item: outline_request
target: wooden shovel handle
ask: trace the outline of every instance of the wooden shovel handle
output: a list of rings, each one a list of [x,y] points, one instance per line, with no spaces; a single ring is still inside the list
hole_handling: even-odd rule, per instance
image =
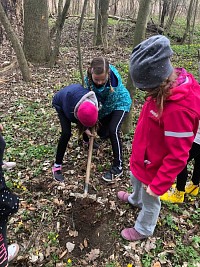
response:
[[[89,146],[88,156],[87,167],[86,171],[85,186],[84,192],[86,193],[88,192],[88,188],[90,176],[91,165],[92,155],[94,141],[94,137],[90,137]],[[94,128],[92,128],[92,134],[94,134]]]

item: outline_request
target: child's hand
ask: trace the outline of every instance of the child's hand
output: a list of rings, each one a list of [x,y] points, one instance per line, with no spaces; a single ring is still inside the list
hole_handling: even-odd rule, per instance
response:
[[[158,195],[157,195],[151,190],[149,186],[148,186],[146,190],[146,192],[150,195],[154,197],[158,197]]]
[[[96,135],[96,133],[92,134],[90,130],[88,129],[86,129],[85,132],[86,133],[88,137],[95,137]]]
[[[3,131],[3,126],[4,125],[0,124],[0,132]]]

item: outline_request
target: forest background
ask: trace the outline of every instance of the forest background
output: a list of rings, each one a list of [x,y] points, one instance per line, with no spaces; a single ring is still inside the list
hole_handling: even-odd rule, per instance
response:
[[[5,160],[16,161],[17,167],[13,170],[5,172],[6,184],[20,196],[21,205],[18,213],[10,219],[8,229],[9,243],[18,242],[20,246],[19,257],[9,266],[44,266],[48,267],[87,266],[120,267],[142,266],[147,267],[154,266],[193,267],[200,266],[200,218],[199,195],[195,198],[186,196],[184,204],[163,204],[154,236],[144,241],[132,242],[124,241],[120,236],[120,231],[125,227],[132,226],[139,211],[119,202],[115,196],[120,189],[131,190],[129,179],[129,160],[134,129],[144,98],[144,94],[132,87],[128,69],[129,57],[134,46],[145,38],[155,34],[164,34],[170,39],[174,53],[172,60],[174,66],[186,68],[199,80],[200,18],[199,0],[139,0],[101,0],[89,1],[61,0],[57,1],[37,0],[16,1],[1,0],[0,9],[1,28],[0,33],[0,76],[1,82],[0,120],[4,127],[3,135],[7,143]],[[88,150],[80,144],[78,134],[75,128],[65,157],[64,168],[65,186],[60,186],[53,181],[51,171],[60,130],[56,113],[51,104],[54,93],[64,86],[73,83],[81,83],[90,61],[95,56],[104,56],[117,67],[134,101],[130,116],[124,126],[123,139],[125,170],[123,177],[111,185],[103,182],[101,178],[103,172],[109,168],[112,156],[109,141],[103,142],[97,138],[100,145],[99,149],[93,153],[89,192],[88,198],[74,198],[71,193],[83,193]],[[189,166],[191,176],[193,166]]]

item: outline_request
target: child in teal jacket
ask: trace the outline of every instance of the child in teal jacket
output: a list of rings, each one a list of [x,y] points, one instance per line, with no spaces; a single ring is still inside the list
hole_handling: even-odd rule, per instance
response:
[[[108,60],[102,57],[98,57],[93,59],[87,72],[85,79],[86,86],[91,90],[95,92],[98,101],[100,106],[99,113],[99,126],[98,135],[103,139],[109,137],[112,145],[113,157],[114,157],[112,166],[109,171],[104,174],[102,178],[108,182],[112,182],[114,178],[121,176],[123,172],[122,165],[123,162],[122,157],[122,143],[120,133],[121,126],[130,109],[132,101],[130,95],[128,91],[123,84],[121,77],[119,73],[115,67],[109,64]]]

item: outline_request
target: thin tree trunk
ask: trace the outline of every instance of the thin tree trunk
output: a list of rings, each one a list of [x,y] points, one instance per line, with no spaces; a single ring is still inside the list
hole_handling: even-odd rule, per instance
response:
[[[31,80],[31,75],[26,58],[25,57],[24,53],[18,38],[13,30],[11,25],[2,6],[1,1],[0,4],[0,20],[5,30],[10,41],[11,42],[16,54],[19,65],[19,67],[21,71],[23,79],[26,82]]]
[[[181,44],[183,44],[185,42],[187,35],[190,30],[190,26],[192,14],[194,5],[194,0],[190,0],[190,3],[187,15],[187,23],[186,28],[184,34],[182,38]]]
[[[50,59],[50,65],[51,67],[54,65],[59,54],[59,50],[61,39],[61,35],[64,25],[66,17],[66,15],[68,11],[70,5],[70,1],[72,0],[66,0],[65,3],[64,8],[63,5],[63,0],[59,0],[58,9],[58,15],[56,23],[56,34],[54,46]],[[63,8],[63,10],[61,9]]]
[[[57,1],[53,0],[54,7],[55,11],[55,15],[59,14],[58,13],[56,2]]]
[[[97,34],[98,20],[99,5],[99,1],[101,0],[95,0],[95,13],[94,28],[94,32],[93,41],[93,45],[96,45],[97,41]]]
[[[173,0],[171,6],[169,17],[165,26],[166,31],[169,32],[172,24],[175,18],[175,16],[177,12],[177,7],[178,5],[180,0]]]
[[[134,47],[142,41],[145,37],[146,28],[149,15],[150,12],[151,0],[140,0],[140,4],[137,18],[135,30],[134,35]]]
[[[108,17],[108,16],[109,0],[104,0],[104,3],[102,0],[101,12],[102,10],[102,38],[103,46],[107,48],[108,46],[107,33]]]
[[[195,9],[194,13],[194,17],[193,20],[191,33],[190,36],[191,44],[193,44],[194,31],[196,19],[198,7],[199,2],[200,1],[196,0],[195,6],[194,11]]]
[[[83,23],[84,15],[85,14],[88,0],[84,0],[84,4],[82,10],[81,16],[78,27],[77,42],[78,55],[79,61],[79,69],[81,77],[82,83],[83,86],[84,84],[84,77],[82,65],[82,61],[81,46],[80,37]]]
[[[145,37],[146,28],[149,15],[150,12],[151,0],[140,0],[140,4],[138,13],[137,18],[137,20],[134,35],[134,47],[140,43]],[[123,131],[124,133],[128,133],[132,130],[133,126],[132,120],[133,116],[132,107],[123,125]],[[133,101],[134,97],[136,89],[133,85],[130,74],[129,72],[126,87],[129,91],[132,99]]]
[[[98,10],[98,19],[97,30],[97,34],[95,38],[96,42],[95,45],[102,45],[107,47],[107,32],[108,14],[109,0],[101,0],[97,2],[99,3]],[[95,15],[96,17],[96,14]]]
[[[161,27],[164,27],[164,22],[165,18],[168,13],[169,7],[169,0],[164,0],[163,4],[161,17],[160,24]]]

